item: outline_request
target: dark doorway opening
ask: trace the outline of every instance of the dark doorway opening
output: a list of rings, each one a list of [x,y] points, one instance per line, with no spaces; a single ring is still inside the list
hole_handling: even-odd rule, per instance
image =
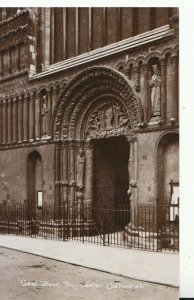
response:
[[[118,230],[122,228],[129,223],[130,216],[129,215],[129,197],[127,194],[129,184],[128,169],[129,149],[129,145],[125,137],[121,136],[122,137],[113,137],[105,139],[96,140],[94,143],[95,144],[94,149],[94,206],[97,212],[96,214],[98,221],[107,223],[106,227],[108,231]]]

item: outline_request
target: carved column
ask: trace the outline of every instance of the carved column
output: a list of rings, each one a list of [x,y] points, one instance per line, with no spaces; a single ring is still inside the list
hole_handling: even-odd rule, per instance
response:
[[[20,45],[16,47],[19,47],[17,48],[16,49],[16,72],[19,72],[20,70]]]
[[[0,56],[0,78],[4,77],[3,76],[3,65],[2,61],[3,59],[3,55],[1,51]]]
[[[47,119],[48,121],[47,120],[48,128],[48,135],[51,136],[51,128],[52,112],[52,88],[48,91],[47,95],[48,93],[48,114]]]
[[[166,122],[166,66],[165,59],[163,59],[160,61],[161,65],[161,117],[164,122]]]
[[[178,102],[179,104],[178,97],[178,88],[179,90],[178,83],[178,55],[175,55],[171,57],[172,62],[173,76],[172,88],[173,92],[173,98],[172,96],[173,102],[173,106],[172,104],[173,109],[172,113],[172,117],[176,119],[175,120],[177,123],[179,119],[179,107]]]
[[[10,122],[11,116],[10,111],[11,113],[10,104],[10,99],[8,99],[7,102],[7,143],[10,143]]]
[[[36,136],[35,133],[35,127],[36,123],[35,120],[35,107],[36,93],[34,92],[32,96],[32,110],[33,114],[32,119],[33,126],[32,131],[32,138],[34,141]]]
[[[12,142],[13,132],[13,99],[9,99],[8,104],[8,143],[11,143]]]
[[[16,142],[17,140],[17,99],[13,99],[13,122],[12,126],[13,130],[13,142]]]
[[[9,112],[9,108],[8,110],[9,106],[9,105],[8,101],[10,100],[6,99],[6,124],[5,131],[5,135],[6,139],[5,137],[6,143],[8,143],[8,136],[9,132],[8,134],[9,129],[8,126]]]
[[[3,129],[4,127],[3,134],[3,143],[6,144],[7,142],[7,138],[8,128],[7,124],[8,126],[7,117],[8,117],[7,114],[8,109],[7,107],[8,103],[6,102],[9,100],[5,99],[4,101],[3,108],[3,117],[4,115],[3,120]]]
[[[149,110],[150,100],[149,83],[149,68],[148,64],[145,64],[143,68],[144,72],[144,122],[148,123],[150,116],[149,118],[149,114],[150,108]]]
[[[41,118],[40,103],[40,95],[36,95],[35,102],[35,136],[36,138],[40,138],[40,133],[41,135],[40,131],[41,125],[40,127],[41,123]]]
[[[0,144],[4,143],[3,142],[3,118],[4,120],[3,111],[3,101],[4,100],[0,101]]]
[[[29,95],[29,100],[28,98],[29,102],[29,139],[34,139],[34,128],[35,124],[34,115],[34,95]]]
[[[22,95],[18,100],[18,140],[21,141],[23,140],[23,100],[24,102],[23,97]]]
[[[59,143],[57,143],[55,147],[55,219],[58,219],[59,217],[59,206],[61,203],[61,181],[60,183],[61,177],[61,144]]]
[[[29,139],[29,130],[30,132],[29,127],[29,112],[30,98],[30,94],[28,94],[26,99],[27,103],[26,108],[26,116],[27,114],[26,123],[27,126],[26,127],[26,137],[28,141]]]
[[[51,53],[50,49],[51,47],[50,43],[51,39],[50,40],[51,32],[51,9],[49,8],[44,8],[44,22],[43,26],[44,42],[43,46],[44,66],[46,69],[50,64],[50,59]]]
[[[66,202],[67,202],[68,198],[68,146],[67,142],[63,142],[62,149],[62,173],[63,189],[63,201]]]
[[[29,117],[29,113],[28,109],[29,107],[28,103],[28,99],[26,96],[23,101],[23,140],[26,141],[28,140],[28,127]]]
[[[138,93],[140,90],[140,67],[136,67],[135,69],[134,67],[135,77],[135,89]]]
[[[93,160],[93,146],[90,140],[87,143],[86,141],[85,152],[86,159],[85,178],[85,191],[84,198],[86,206],[88,210],[88,212],[92,209],[93,201],[93,191],[94,179]]]
[[[75,177],[75,141],[71,141],[69,144],[69,201],[71,206],[74,203],[75,199],[75,184],[76,186]]]
[[[8,53],[8,74],[11,74],[12,72],[11,59],[12,53],[11,52],[13,51],[9,50]]]
[[[128,136],[127,138],[129,145],[129,155],[128,166],[129,184],[129,188],[127,192],[128,196],[129,194],[131,205],[131,222],[134,222],[136,214],[137,198],[137,140],[135,136]]]
[[[53,90],[52,95],[52,113],[54,111],[56,102],[57,102],[58,97],[59,93],[59,87],[57,87]]]

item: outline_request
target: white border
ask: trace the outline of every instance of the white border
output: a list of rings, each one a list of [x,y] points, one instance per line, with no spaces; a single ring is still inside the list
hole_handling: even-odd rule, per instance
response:
[[[188,0],[180,0],[182,1],[174,0],[157,0],[159,1],[153,0],[119,0],[121,1],[115,0],[105,0],[107,1],[99,0],[94,0],[96,1],[88,0],[65,0],[67,1],[61,0],[57,0],[59,1],[53,0],[28,0],[18,1],[10,0],[8,3],[4,0],[1,2],[1,6],[5,5],[5,7],[19,7],[17,6],[26,7],[76,7],[74,6],[81,7],[105,7],[103,6],[110,7],[143,7],[141,6],[148,7],[177,7],[180,5],[181,1],[188,2]]]
[[[180,121],[181,135],[180,150],[181,190],[180,197],[181,201],[180,216],[181,221],[180,232],[180,237],[181,241],[180,248],[180,297],[190,297],[194,298],[194,127],[193,123],[194,117],[194,103],[193,99],[194,75],[194,32],[193,34],[194,26],[194,1],[189,0],[181,1],[180,14],[180,94]]]

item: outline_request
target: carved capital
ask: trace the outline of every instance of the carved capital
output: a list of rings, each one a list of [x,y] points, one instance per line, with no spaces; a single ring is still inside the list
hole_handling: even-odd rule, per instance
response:
[[[74,150],[75,149],[77,144],[75,140],[69,140],[68,143],[70,151],[71,149]]]
[[[79,149],[84,149],[84,147],[85,141],[83,140],[77,140],[77,145]]]
[[[148,64],[144,64],[143,67],[144,72],[148,72],[149,70],[149,65]]]
[[[135,180],[131,180],[130,182],[130,186],[134,188],[137,188],[137,182]]]
[[[62,141],[60,140],[56,141],[55,142],[55,150],[60,150],[61,149]]]
[[[62,144],[62,148],[64,148],[64,149],[68,147],[69,142],[66,140],[64,141],[63,139]]]
[[[165,68],[166,66],[166,61],[165,57],[161,57],[163,58],[160,58],[160,62],[161,68]]]
[[[93,150],[94,146],[91,140],[87,140],[85,143],[85,149],[88,150]]]
[[[70,180],[69,185],[71,187],[75,187],[76,185],[76,184],[75,180]]]
[[[128,135],[127,134],[126,138],[128,142],[129,143],[133,143],[137,141],[137,139],[136,135],[132,134]]]

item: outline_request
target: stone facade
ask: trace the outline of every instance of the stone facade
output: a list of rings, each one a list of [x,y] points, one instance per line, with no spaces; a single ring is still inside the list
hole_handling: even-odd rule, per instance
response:
[[[170,198],[170,181],[178,182],[178,130],[179,126],[178,97],[178,10],[174,8],[60,8],[56,9],[46,8],[7,9],[2,7],[0,26],[0,150],[0,202],[29,202],[32,177],[28,174],[31,167],[36,177],[41,178],[41,185],[37,186],[33,183],[36,204],[36,191],[42,189],[44,202],[52,201],[60,205],[65,201],[73,202],[80,199],[92,206],[101,201],[97,198],[99,187],[103,187],[103,180],[99,179],[104,176],[109,178],[109,187],[115,188],[118,196],[131,203],[135,210],[137,203],[152,205]],[[106,157],[106,151],[110,151],[110,156],[117,157],[112,154],[120,146],[128,150],[128,156],[119,167]],[[101,204],[108,205],[115,202],[114,192],[108,204],[105,199]],[[99,164],[104,159],[107,163],[107,168],[101,169]],[[157,101],[157,113],[153,113],[153,102]],[[122,150],[116,159],[127,156]],[[123,177],[123,184],[117,184],[119,176]],[[157,68],[157,74],[152,71]],[[98,169],[101,175],[96,174]]]

